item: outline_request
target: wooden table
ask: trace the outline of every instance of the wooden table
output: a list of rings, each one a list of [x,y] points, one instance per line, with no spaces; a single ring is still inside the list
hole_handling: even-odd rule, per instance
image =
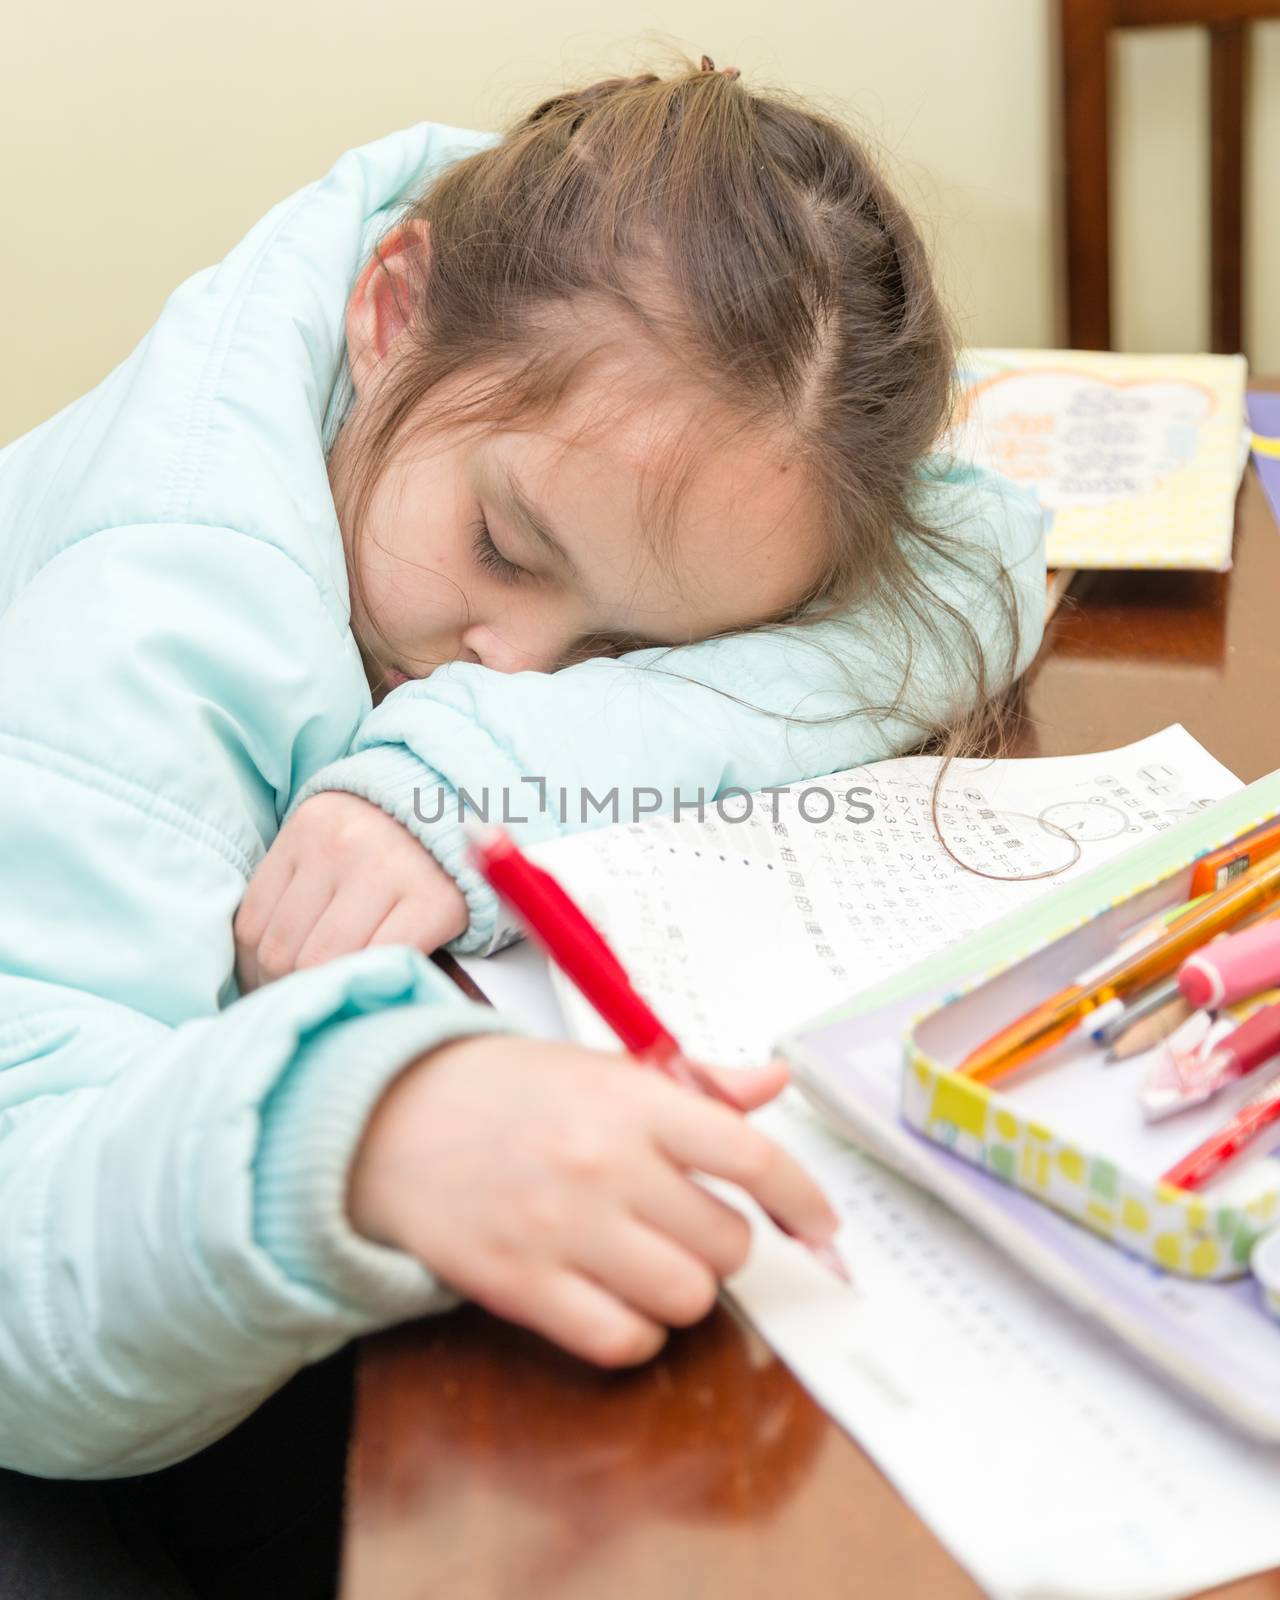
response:
[[[674,1335],[659,1358],[637,1371],[605,1374],[471,1308],[367,1341],[361,1359],[342,1600],[507,1600],[688,1600],[867,1597],[901,1600],[960,1600],[980,1593],[859,1448],[814,1405],[760,1340],[723,1306],[697,1328]],[[1020,754],[1066,754],[1118,746],[1177,720],[1242,778],[1249,781],[1280,765],[1280,538],[1251,470],[1241,496],[1233,574],[1106,574],[1058,611],[1029,683]],[[1218,1591],[1234,1600],[1280,1600],[1280,1570]]]

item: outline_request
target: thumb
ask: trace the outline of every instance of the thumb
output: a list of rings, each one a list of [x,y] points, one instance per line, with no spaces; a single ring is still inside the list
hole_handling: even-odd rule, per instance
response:
[[[754,1110],[777,1096],[790,1080],[789,1067],[780,1057],[762,1065],[734,1068],[714,1067],[701,1062],[688,1064],[694,1072],[716,1095],[729,1101],[744,1111]]]

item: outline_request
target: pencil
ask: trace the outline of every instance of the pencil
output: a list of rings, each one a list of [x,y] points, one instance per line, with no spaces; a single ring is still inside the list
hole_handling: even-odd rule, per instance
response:
[[[1111,1016],[1107,1021],[1093,1030],[1092,1035],[1094,1042],[1107,1047],[1113,1046],[1122,1035],[1139,1021],[1166,1006],[1171,1001],[1181,997],[1177,978],[1173,977],[1152,986],[1124,1008],[1119,1014]]]
[[[1170,1036],[1192,1013],[1192,1007],[1180,994],[1176,994],[1138,1019],[1121,1017],[1115,1020],[1123,1025],[1107,1052],[1105,1060],[1121,1061],[1146,1052]]]

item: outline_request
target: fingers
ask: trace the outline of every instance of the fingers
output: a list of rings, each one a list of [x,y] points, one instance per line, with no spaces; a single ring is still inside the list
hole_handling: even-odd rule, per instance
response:
[[[429,953],[466,930],[469,915],[466,900],[455,881],[400,822],[358,796],[330,793],[310,797],[284,826],[251,879],[235,919],[236,973],[241,993],[270,981],[376,944],[408,944]]]
[[[260,945],[281,900],[287,892],[295,874],[295,864],[287,852],[274,848],[269,851],[251,879],[233,921],[233,935],[235,944],[237,982],[243,994],[269,980],[259,961]]]
[[[743,1111],[753,1110],[773,1099],[790,1082],[790,1072],[786,1062],[778,1057],[763,1065],[737,1068],[723,1068],[700,1062],[687,1063],[700,1081],[706,1081],[720,1094],[724,1095]]]
[[[571,1353],[600,1366],[612,1368],[641,1363],[656,1354],[666,1340],[666,1329],[624,1303],[598,1283],[567,1267],[554,1269],[523,1285],[505,1262],[490,1284],[470,1284],[455,1279],[455,1286],[497,1315],[520,1324],[562,1346]]]
[[[300,951],[333,897],[333,884],[311,874],[295,872],[272,909],[254,950],[258,982],[264,983],[276,980],[294,970]]]
[[[718,1292],[718,1278],[705,1261],[635,1217],[620,1214],[609,1219],[607,1226],[589,1219],[575,1248],[574,1265],[644,1318],[667,1325],[684,1327],[700,1320],[713,1308]]]
[[[456,1283],[491,1311],[536,1330],[580,1357],[611,1368],[647,1360],[663,1345],[667,1326],[688,1326],[702,1319],[714,1306],[718,1291],[718,1276],[701,1260],[634,1217],[614,1216],[607,1222],[589,1222],[569,1261],[544,1265],[523,1278],[508,1262],[489,1285]]]
[[[743,1188],[775,1219],[798,1237],[813,1242],[826,1242],[837,1230],[839,1220],[816,1184],[793,1157],[734,1110],[659,1082],[651,1087],[669,1091],[660,1097],[654,1124],[658,1145],[675,1165],[724,1179]]]
[[[726,1279],[741,1268],[750,1252],[751,1228],[748,1219],[738,1210],[720,1200],[696,1182],[665,1163],[658,1163],[654,1174],[647,1181],[644,1194],[631,1201],[634,1214],[652,1228],[670,1239],[704,1264],[717,1279]]]
[[[457,934],[455,907],[450,899],[441,896],[429,903],[418,901],[400,901],[394,906],[368,939],[368,945],[407,944],[429,955],[444,945]]]
[[[341,884],[315,919],[297,951],[292,966],[285,971],[311,967],[366,947],[373,933],[386,919],[396,898],[396,891],[384,883],[349,880]]]

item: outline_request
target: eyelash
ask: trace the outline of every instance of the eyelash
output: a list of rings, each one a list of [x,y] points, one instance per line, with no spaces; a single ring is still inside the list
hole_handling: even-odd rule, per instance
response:
[[[492,573],[502,582],[514,584],[530,575],[525,569],[507,559],[494,544],[486,519],[482,516],[473,525],[473,553],[478,565]]]

